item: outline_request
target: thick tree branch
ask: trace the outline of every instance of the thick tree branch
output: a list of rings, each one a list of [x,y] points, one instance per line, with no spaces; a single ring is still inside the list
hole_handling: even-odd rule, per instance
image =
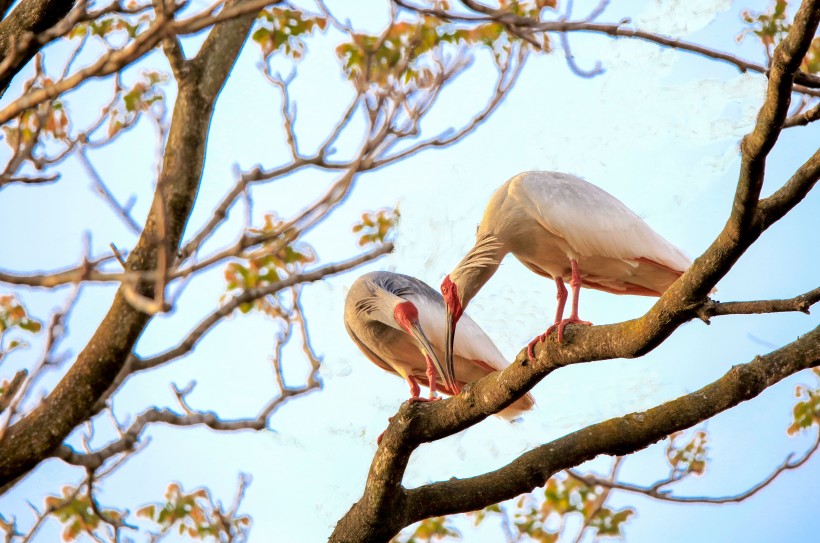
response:
[[[9,15],[0,22],[0,62],[13,53],[18,57],[13,64],[0,75],[0,97],[4,94],[12,79],[28,62],[43,45],[37,40],[28,40],[28,44],[23,47],[17,47],[27,33],[40,34],[58,23],[73,7],[75,0],[22,0]]]
[[[161,173],[151,210],[139,242],[127,259],[127,271],[156,270],[163,247],[172,247],[176,250],[194,203],[202,171],[206,141],[215,99],[227,77],[252,25],[255,13],[240,18],[229,20],[215,27],[196,58],[196,64],[179,83],[179,93],[175,106]],[[96,401],[108,388],[119,372],[151,317],[132,307],[126,300],[123,285],[118,292],[108,313],[67,374],[49,395],[22,420],[10,427],[0,448],[0,487],[7,488],[9,483],[27,472],[50,454],[76,426],[88,418]],[[141,295],[151,299],[154,295],[154,282],[140,282],[134,290]]]
[[[95,413],[102,410],[108,397],[115,392],[130,375],[160,366],[178,358],[194,350],[199,341],[219,323],[243,304],[248,303],[291,287],[317,281],[362,265],[392,251],[393,243],[387,243],[369,252],[343,262],[327,265],[311,271],[293,275],[281,281],[245,291],[233,297],[225,304],[215,310],[203,319],[174,347],[164,352],[148,358],[141,358],[132,354],[105,394],[100,397],[94,409]]]
[[[786,346],[743,365],[735,366],[719,380],[697,391],[647,411],[605,421],[578,431],[541,446],[524,454],[503,468],[487,474],[462,480],[454,479],[406,491],[407,508],[411,522],[432,516],[478,509],[505,500],[543,485],[551,476],[559,471],[579,464],[601,454],[624,455],[644,448],[674,432],[688,428],[742,402],[755,397],[768,387],[797,372],[820,364],[820,326]]]
[[[804,58],[816,31],[820,20],[820,3],[816,0],[805,0],[797,11],[792,28],[783,40],[774,50],[765,101],[758,114],[756,125],[751,133],[744,137],[741,143],[742,159],[740,173],[743,182],[739,183],[735,197],[730,222],[730,235],[739,236],[753,219],[755,209],[764,180],[766,158],[778,138],[789,109],[794,76]]]
[[[773,367],[759,361],[733,369],[725,378],[699,392],[711,400],[699,403],[696,394],[645,413],[606,422],[525,454],[514,465],[481,477],[482,485],[470,486],[468,481],[448,481],[406,493],[400,485],[411,452],[422,443],[438,440],[471,426],[510,404],[554,370],[568,364],[616,358],[633,358],[647,353],[669,336],[679,325],[697,316],[709,292],[768,226],[795,206],[817,179],[811,160],[779,191],[789,195],[776,199],[779,205],[771,221],[749,219],[755,216],[766,155],[776,140],[787,111],[792,78],[816,30],[820,14],[815,1],[803,4],[786,39],[777,47],[768,92],[756,127],[743,146],[744,166],[740,172],[735,207],[723,231],[688,271],[663,294],[646,316],[619,324],[599,327],[570,327],[562,345],[549,341],[537,345],[535,361],[530,361],[524,348],[511,366],[467,386],[459,396],[431,404],[403,405],[387,429],[371,466],[363,497],[338,524],[331,541],[386,541],[407,524],[424,517],[482,508],[544,483],[550,474],[600,454],[626,454],[698,422],[755,395],[769,385],[798,370],[816,363],[820,354],[820,328],[765,358]],[[584,445],[570,463],[564,464],[573,446],[572,438]],[[433,508],[430,500],[448,495]],[[595,428],[611,429],[609,434],[596,433]],[[582,439],[586,432],[592,436],[587,443]]]

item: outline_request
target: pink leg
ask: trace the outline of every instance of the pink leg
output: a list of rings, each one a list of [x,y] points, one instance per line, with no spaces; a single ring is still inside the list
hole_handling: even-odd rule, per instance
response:
[[[420,388],[416,380],[411,376],[407,376],[407,380],[410,386],[411,399],[415,399],[419,398],[420,394]]]
[[[415,402],[424,402],[431,401],[426,398],[420,397],[420,388],[418,383],[413,376],[408,376],[407,380],[410,386],[411,397],[407,400],[412,403]]]
[[[552,331],[561,321],[565,307],[566,301],[568,296],[568,292],[561,277],[556,277],[555,280],[557,291],[556,297],[558,302],[554,324],[548,328],[544,334],[535,337],[528,345],[528,356],[530,360],[534,361],[534,353],[533,348],[537,343],[545,340]]]
[[[546,339],[553,330],[557,328],[558,332],[557,340],[560,344],[563,340],[563,334],[565,327],[569,324],[574,324],[591,325],[591,322],[581,320],[578,315],[579,292],[582,282],[578,270],[577,261],[571,258],[571,272],[572,272],[570,284],[573,296],[571,314],[569,318],[562,319],[568,293],[561,278],[555,278],[558,291],[557,295],[558,305],[554,324],[549,327],[544,334],[538,336],[529,343],[528,348],[528,356],[530,360],[534,360],[534,353],[533,349],[535,344]]]
[[[579,318],[578,313],[579,294],[582,281],[578,273],[577,262],[573,259],[571,260],[572,274],[570,285],[572,289],[572,308],[570,317],[562,320],[558,325],[558,342],[561,343],[563,339],[563,331],[567,324],[593,325],[588,321],[584,321]]]
[[[429,355],[426,356],[427,368],[426,374],[428,378],[430,395],[429,396],[430,401],[440,399],[436,396],[437,382],[437,373],[432,360]]]

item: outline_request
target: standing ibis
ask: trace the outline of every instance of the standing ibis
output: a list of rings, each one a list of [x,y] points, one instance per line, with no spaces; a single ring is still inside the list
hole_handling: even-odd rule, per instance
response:
[[[591,325],[577,316],[580,286],[617,294],[660,296],[692,263],[681,251],[658,234],[620,201],[602,189],[575,176],[566,173],[534,171],[517,174],[494,192],[478,228],[475,245],[451,273],[442,281],[441,290],[447,306],[445,365],[452,372],[452,349],[454,332],[465,307],[496,270],[505,256],[510,252],[531,271],[556,281],[558,304],[554,323],[541,335],[532,340],[528,347],[528,356],[533,359],[533,346],[557,328],[559,343],[563,340],[564,328],[570,323]],[[572,308],[569,318],[562,318],[568,295],[564,281],[569,281],[572,291]]]
[[[469,316],[463,315],[451,352],[454,363],[444,367],[440,362],[445,346],[444,334],[445,304],[440,294],[423,282],[410,276],[388,272],[372,272],[359,277],[352,285],[346,299],[344,314],[346,329],[356,345],[368,359],[382,369],[399,375],[409,383],[412,400],[421,401],[419,383],[430,388],[430,399],[434,399],[437,388],[450,395],[458,394],[463,386],[495,371],[504,369],[508,364],[493,342]],[[501,412],[501,416],[512,417],[532,407],[534,399],[528,394]]]

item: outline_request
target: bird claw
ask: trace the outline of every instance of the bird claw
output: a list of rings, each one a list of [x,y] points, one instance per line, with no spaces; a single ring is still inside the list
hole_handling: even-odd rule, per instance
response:
[[[528,344],[527,351],[528,357],[531,362],[535,362],[534,350],[534,346],[538,343],[546,340],[555,329],[558,331],[557,338],[558,343],[562,343],[564,330],[568,324],[577,324],[591,326],[591,322],[582,320],[577,317],[569,317],[553,324],[546,330],[544,334],[537,336]]]
[[[558,343],[563,343],[563,335],[565,327],[569,324],[576,324],[590,326],[593,324],[589,321],[582,320],[577,317],[572,317],[564,319],[559,323],[557,325],[558,332],[557,337]],[[551,332],[551,329],[557,327],[554,325],[550,327],[547,333]]]
[[[528,358],[531,362],[535,362],[534,347],[536,344],[546,339],[552,327],[549,328],[545,334],[540,335],[535,337],[528,345],[527,352]]]
[[[423,402],[427,402],[434,401],[440,399],[439,397],[426,398],[419,396],[415,396],[417,397],[411,397],[406,401],[409,403]]]

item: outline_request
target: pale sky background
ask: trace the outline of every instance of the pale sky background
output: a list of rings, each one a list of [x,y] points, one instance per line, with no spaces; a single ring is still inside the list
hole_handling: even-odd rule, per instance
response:
[[[401,205],[396,252],[365,267],[304,288],[304,304],[315,350],[323,357],[323,390],[291,402],[271,417],[269,431],[219,434],[200,428],[183,430],[154,425],[144,435],[152,443],[101,485],[101,504],[130,508],[161,499],[168,481],[179,481],[187,491],[206,484],[222,502],[231,502],[239,471],[254,474],[241,511],[254,517],[251,541],[322,541],[361,493],[379,433],[407,395],[407,384],[370,364],[349,340],[342,324],[342,305],[349,285],[364,271],[387,269],[417,276],[435,287],[470,247],[489,194],[513,174],[532,169],[568,171],[597,184],[625,202],[661,234],[694,258],[710,244],[728,216],[739,164],[738,141],[750,130],[765,87],[765,78],[705,59],[635,41],[572,35],[575,59],[586,69],[601,61],[607,73],[587,81],[569,73],[562,53],[531,58],[514,90],[490,120],[456,147],[424,153],[380,171],[361,176],[348,200],[307,237],[323,263],[346,259],[357,250],[351,228],[362,211]],[[798,314],[715,318],[710,327],[698,321],[683,326],[666,342],[643,359],[598,362],[555,371],[532,391],[539,406],[514,425],[495,418],[414,453],[404,481],[407,487],[496,469],[530,448],[595,422],[656,405],[708,384],[733,366],[787,343],[819,324],[816,316]],[[176,406],[169,384],[199,383],[189,399],[194,408],[216,411],[223,418],[255,416],[276,388],[268,361],[278,327],[261,315],[235,315],[205,337],[189,357],[156,371],[130,379],[113,400],[120,421],[153,405]],[[620,493],[611,504],[639,509],[624,531],[629,542],[810,541],[820,530],[820,460],[815,459],[740,505],[678,507]],[[94,252],[103,253],[110,242],[128,248],[136,240],[89,189],[90,181],[74,159],[60,167],[63,178],[51,187],[7,187],[0,197],[0,268],[15,270],[55,269],[79,260],[84,231],[92,230]],[[209,218],[213,207],[233,184],[233,167],[274,166],[288,158],[280,130],[278,99],[257,70],[258,48],[249,42],[217,103],[202,184],[189,232]],[[795,384],[814,382],[807,372],[776,385],[754,400],[702,424],[712,436],[708,474],[676,486],[679,495],[737,494],[765,477],[791,453],[802,454],[814,436],[787,437]],[[817,287],[820,196],[815,191],[785,220],[771,228],[718,286],[721,301],[790,297]],[[510,257],[470,305],[469,312],[510,359],[544,328],[555,307],[553,283],[537,277]],[[634,1],[612,5],[600,20],[617,21],[628,15],[640,28],[667,33],[760,62],[760,45],[753,38],[737,45],[740,9],[764,10],[768,2]],[[352,97],[332,50],[342,37],[334,31],[312,39],[291,91],[298,105],[297,131],[303,150],[312,150]],[[150,202],[155,165],[152,127],[144,121],[109,150],[89,154],[120,202],[136,194],[135,216],[142,222]],[[140,339],[137,352],[146,356],[169,348],[217,304],[225,285],[220,266],[188,285],[172,314],[155,319]],[[445,91],[423,128],[429,133],[464,122],[487,101],[493,83],[486,52],[479,52],[473,68]],[[311,202],[335,178],[309,170],[253,190],[255,219],[272,210],[289,217]],[[49,460],[0,500],[2,514],[17,516],[22,528],[31,518],[26,499],[41,507],[43,495],[82,478],[83,472]],[[817,147],[819,127],[786,130],[770,157],[764,194],[775,190]],[[86,286],[68,324],[71,332],[63,347],[77,354],[109,308],[113,286]],[[582,291],[581,316],[599,325],[642,315],[654,300]],[[624,481],[647,485],[666,475],[662,444],[628,458],[621,472]],[[328,2],[332,10],[358,27],[376,30],[388,19],[385,1]],[[108,83],[90,83],[66,99],[75,122],[95,116]],[[43,319],[63,301],[48,291],[15,289],[33,315]],[[296,344],[284,357],[291,385],[304,379],[306,366]],[[36,344],[30,352],[9,357],[0,368],[3,377],[32,362],[40,354]],[[206,246],[206,252],[231,242],[243,218],[238,206],[225,233]],[[155,54],[126,72],[126,82],[148,66],[165,67],[163,56]],[[500,541],[500,531],[472,532],[464,524],[466,541]],[[66,368],[40,380],[34,395],[46,394]],[[60,526],[49,521],[36,541],[57,541]],[[102,419],[94,444],[111,439],[110,426]],[[0,105],[19,94],[20,77]],[[589,2],[576,2],[576,17],[588,12]],[[604,470],[609,460],[601,458],[586,467]],[[49,60],[58,61],[62,52],[56,46]],[[201,36],[185,42],[194,51]],[[341,154],[358,140],[339,144]]]

